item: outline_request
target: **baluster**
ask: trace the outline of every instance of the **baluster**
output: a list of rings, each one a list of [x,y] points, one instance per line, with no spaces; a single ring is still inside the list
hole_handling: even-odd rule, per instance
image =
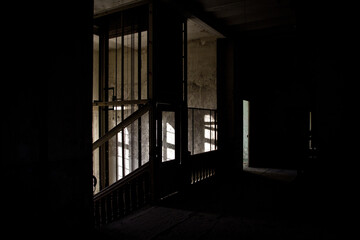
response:
[[[100,208],[101,206],[100,211],[100,224],[103,225],[106,223],[106,207],[105,200],[103,197],[100,201],[101,205]]]
[[[128,210],[127,205],[127,195],[126,197],[127,193],[127,189],[126,184],[123,188],[123,198],[124,212],[123,210],[124,214],[125,215],[126,215]]]
[[[95,201],[94,204],[94,225],[96,226],[100,226],[100,210],[99,201]]]
[[[112,212],[113,220],[118,219],[119,215],[118,217],[118,190],[116,190],[113,192],[112,207]]]
[[[148,175],[146,175],[148,174],[144,175],[143,184],[144,200],[144,205],[146,204],[148,200],[147,201],[148,197],[148,192],[147,185],[148,181],[147,183],[148,177],[147,179]]]
[[[131,212],[133,209],[133,196],[132,198],[133,191],[131,185],[131,183],[128,184],[129,192],[129,211]]]
[[[123,214],[123,206],[122,199],[123,201],[122,192],[122,188],[119,188],[117,191],[117,215],[119,219]]]
[[[106,196],[105,197],[105,222],[106,224],[110,222],[111,218],[110,201],[110,196],[108,195]]]
[[[109,210],[108,208],[109,215],[108,220],[110,222],[114,220],[115,219],[114,210],[114,193],[111,193],[109,196],[109,208],[108,206]]]
[[[139,208],[140,206],[140,191],[139,187],[140,188],[139,186],[141,178],[140,176],[137,180],[136,178],[136,207]]]
[[[123,216],[124,214],[125,209],[124,208],[124,193],[123,188],[120,188],[119,191],[118,202],[119,200],[119,207],[118,211],[119,217]]]
[[[136,180],[136,199],[137,205],[136,203],[136,208],[139,208],[141,204],[141,191],[140,187],[141,181],[142,176],[139,176]]]
[[[113,210],[112,208],[113,218],[114,220],[119,218],[118,211],[119,206],[118,203],[118,190],[115,190],[113,193],[113,204],[112,206]]]
[[[149,180],[149,176],[147,172],[144,176],[144,203],[145,205],[148,201],[149,195],[150,194],[149,187],[150,182]]]
[[[137,185],[138,179],[134,179],[133,184],[132,182],[133,194],[133,208],[136,209],[138,208],[138,188],[137,190],[138,184]]]
[[[150,196],[150,178],[149,173],[146,173],[145,177],[144,186],[144,201],[145,205],[149,200]]]
[[[132,212],[134,207],[134,200],[133,196],[134,192],[133,187],[133,182],[132,180],[129,184],[128,182],[129,192],[129,208],[130,212]]]
[[[145,178],[143,174],[139,179],[139,186],[138,184],[139,192],[139,207],[143,206],[145,201],[144,200],[144,193],[145,195],[144,188],[144,184]]]
[[[136,180],[134,180],[130,182],[131,196],[131,210],[132,212],[135,208],[136,210]]]

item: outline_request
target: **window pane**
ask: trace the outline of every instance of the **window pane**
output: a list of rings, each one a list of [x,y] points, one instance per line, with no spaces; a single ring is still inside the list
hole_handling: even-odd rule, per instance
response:
[[[173,112],[164,112],[166,111],[162,112],[162,161],[165,161],[175,159],[175,113]]]

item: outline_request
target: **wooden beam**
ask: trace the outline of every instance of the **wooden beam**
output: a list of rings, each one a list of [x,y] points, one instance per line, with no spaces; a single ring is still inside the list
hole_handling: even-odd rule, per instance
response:
[[[120,106],[136,104],[144,104],[148,103],[148,100],[143,100],[139,99],[141,100],[122,100],[118,101],[104,102],[93,102],[93,106]]]
[[[110,139],[116,134],[134,122],[140,117],[149,111],[151,107],[151,104],[148,102],[147,104],[136,111],[117,125],[108,132],[103,135],[103,136],[93,143],[92,147],[93,151],[99,147]]]

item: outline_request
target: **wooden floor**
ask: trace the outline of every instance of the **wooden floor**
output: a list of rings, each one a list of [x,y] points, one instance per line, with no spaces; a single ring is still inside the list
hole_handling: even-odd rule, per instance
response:
[[[99,233],[103,239],[219,239],[337,239],[338,233],[333,220],[339,221],[330,214],[323,214],[327,211],[315,199],[316,195],[311,196],[311,190],[307,189],[307,185],[299,180],[294,171],[270,169],[246,169],[238,178],[230,183],[218,183],[215,178],[191,186],[161,202],[157,205],[144,208],[124,218],[110,224],[102,228]]]

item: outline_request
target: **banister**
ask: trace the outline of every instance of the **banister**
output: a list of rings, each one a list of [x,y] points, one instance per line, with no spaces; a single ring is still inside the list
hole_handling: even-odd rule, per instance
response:
[[[108,187],[104,188],[98,193],[93,196],[94,218],[94,223],[96,227],[100,227],[128,214],[150,203],[151,190],[150,185],[150,170],[149,163],[147,163],[142,166]]]
[[[148,162],[142,166],[127,175],[113,184],[103,189],[98,193],[93,196],[94,204],[94,222],[95,226],[100,227],[127,215],[147,205],[151,204],[151,196],[153,193],[150,186],[151,182],[151,172],[150,163]],[[169,184],[167,183],[174,184],[174,188],[163,185],[163,196],[167,196],[173,192],[181,189],[181,185],[176,184],[195,184],[214,177],[216,168],[216,160],[219,156],[219,151],[213,151],[190,156],[183,173],[185,178],[188,179],[185,182],[177,181],[176,177],[179,177],[183,174],[175,176],[175,180],[172,176],[173,172],[168,175],[165,174],[162,179],[162,183]],[[166,162],[161,171],[169,170],[169,166],[173,170],[180,166],[174,161],[170,162]]]
[[[140,104],[144,104],[148,103],[148,100],[144,99],[139,99],[141,100],[119,100],[107,102],[102,102],[94,101],[93,104],[94,107],[99,106],[120,106],[129,105]]]
[[[109,194],[114,190],[126,184],[132,180],[135,179],[142,174],[148,171],[149,171],[149,162],[146,163],[137,169],[133,171],[124,177],[107,187],[106,187],[99,192],[97,193],[93,196],[93,200],[96,201],[105,196]]]
[[[96,141],[92,144],[92,149],[93,151],[110,139],[119,132],[134,122],[139,118],[150,110],[151,106],[150,102],[148,100],[147,103],[121,122],[113,128],[108,132],[106,133]]]

